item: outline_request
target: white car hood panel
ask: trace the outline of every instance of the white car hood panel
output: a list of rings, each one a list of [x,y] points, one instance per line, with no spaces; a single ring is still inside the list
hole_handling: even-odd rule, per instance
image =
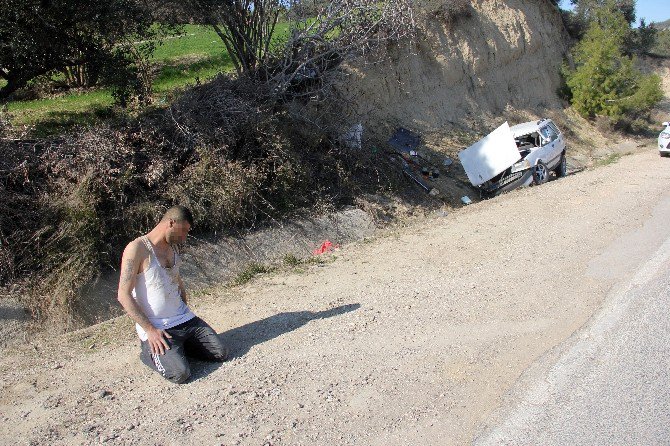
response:
[[[516,145],[513,135],[507,122],[506,122],[478,142],[463,150],[458,155],[461,163],[465,170],[469,180],[475,186],[479,186],[507,169],[521,159],[521,157]]]

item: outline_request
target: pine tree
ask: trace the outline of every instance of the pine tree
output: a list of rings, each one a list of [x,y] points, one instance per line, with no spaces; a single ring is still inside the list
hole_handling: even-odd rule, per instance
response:
[[[571,89],[573,107],[584,117],[593,117],[597,115],[605,115],[617,120],[625,114],[637,114],[654,106],[662,97],[659,78],[653,75],[645,76],[635,69],[634,60],[623,53],[622,49],[630,27],[622,12],[607,8],[597,11],[599,19],[592,21],[584,37],[576,46],[574,50],[575,70],[564,69],[567,85]]]

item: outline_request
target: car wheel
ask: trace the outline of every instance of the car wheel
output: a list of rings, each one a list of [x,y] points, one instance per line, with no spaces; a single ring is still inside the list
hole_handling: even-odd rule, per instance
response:
[[[548,180],[549,175],[549,171],[547,167],[543,162],[539,161],[533,170],[533,183],[536,185],[540,185],[546,183]]]
[[[558,165],[554,171],[557,177],[565,177],[567,174],[567,160],[565,154],[562,154]]]

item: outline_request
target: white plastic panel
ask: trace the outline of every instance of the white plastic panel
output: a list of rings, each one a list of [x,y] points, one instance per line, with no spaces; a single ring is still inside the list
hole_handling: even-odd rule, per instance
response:
[[[470,181],[474,186],[478,186],[496,176],[521,159],[508,123],[506,122],[475,144],[461,151],[458,155],[462,165]]]

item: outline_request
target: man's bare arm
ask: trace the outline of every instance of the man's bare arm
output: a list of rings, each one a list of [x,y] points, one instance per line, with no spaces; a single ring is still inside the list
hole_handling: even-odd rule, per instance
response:
[[[164,353],[165,349],[170,349],[164,337],[170,338],[170,335],[165,332],[154,327],[149,320],[141,308],[132,296],[132,291],[136,284],[136,280],[142,263],[142,259],[139,246],[133,242],[127,246],[123,253],[117,298],[124,309],[131,318],[142,327],[147,334],[148,340],[153,353]]]
[[[121,272],[118,290],[118,299],[124,309],[132,319],[140,325],[145,331],[152,325],[135,300],[132,296],[132,291],[136,284],[136,278],[142,262],[139,258],[136,246],[128,245],[122,257]]]

